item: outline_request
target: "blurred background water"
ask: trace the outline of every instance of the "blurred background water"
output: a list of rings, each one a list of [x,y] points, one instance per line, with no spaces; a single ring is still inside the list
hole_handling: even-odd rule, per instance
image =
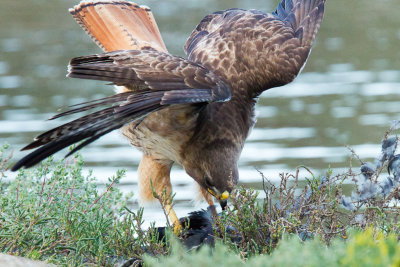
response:
[[[359,1],[336,0],[327,2],[325,18],[310,58],[303,72],[292,84],[264,92],[257,105],[257,123],[243,151],[240,162],[240,183],[261,189],[261,178],[256,169],[261,170],[271,181],[278,181],[280,172],[292,172],[300,165],[307,165],[315,174],[323,174],[330,166],[336,174],[343,172],[349,164],[350,152],[343,146],[349,143],[364,160],[374,159],[380,151],[380,141],[391,120],[400,119],[400,21],[398,17],[398,0],[365,0]],[[16,152],[32,140],[34,136],[66,121],[45,121],[60,108],[113,94],[113,88],[101,82],[77,80],[65,78],[67,64],[70,58],[102,52],[74,22],[67,9],[78,3],[78,0],[35,0],[25,1],[3,0],[0,14],[0,143],[9,143],[15,149],[14,160],[18,159],[27,153]],[[233,7],[271,11],[275,9],[278,0],[169,0],[165,1],[143,0],[138,3],[151,7],[169,51],[174,54],[184,56],[183,46],[188,36],[200,20],[209,13]],[[120,186],[123,191],[137,193],[137,167],[141,156],[140,152],[132,148],[119,132],[115,131],[82,150],[87,170],[92,168],[101,185],[121,167],[128,171]],[[193,195],[193,181],[178,166],[172,171],[172,179],[177,202],[176,207],[179,216],[184,216],[187,212],[206,206],[192,201]],[[164,224],[163,214],[158,207],[145,209],[145,219]],[[57,154],[56,158],[61,158],[65,152]],[[135,196],[133,205],[137,208],[137,200]]]

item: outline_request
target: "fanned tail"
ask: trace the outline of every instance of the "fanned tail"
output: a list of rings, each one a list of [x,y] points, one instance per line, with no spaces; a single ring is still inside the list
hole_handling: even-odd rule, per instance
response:
[[[108,1],[97,0],[93,1],[84,1],[69,10],[71,14],[77,22],[90,37],[105,51],[109,51],[136,49],[140,50],[145,47],[151,47],[159,51],[165,52],[167,51],[156,23],[151,11],[147,6],[140,6],[132,2],[124,1]]]

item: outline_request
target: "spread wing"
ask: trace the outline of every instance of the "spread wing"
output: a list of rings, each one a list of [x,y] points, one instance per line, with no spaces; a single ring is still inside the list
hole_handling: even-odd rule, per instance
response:
[[[239,91],[244,88],[251,96],[255,97],[264,90],[291,82],[297,75],[305,64],[323,17],[325,0],[282,0],[275,12],[269,13],[253,10],[232,9],[215,13],[205,17],[191,34],[185,46],[185,50],[190,60],[200,63],[212,70],[226,81],[229,81],[234,91]]]
[[[12,168],[13,172],[22,167],[30,167],[60,150],[77,142],[84,141],[68,154],[69,155],[102,136],[129,123],[143,118],[150,113],[175,104],[181,104],[204,103],[218,101],[226,101],[230,99],[230,88],[210,71],[196,63],[149,48],[144,50],[119,51],[71,59],[68,77],[106,81],[129,88],[130,91],[122,93],[106,98],[78,105],[73,109],[55,116],[56,118],[83,111],[101,107],[102,109],[58,127],[38,136],[34,141],[23,149],[38,148],[15,164]],[[112,105],[104,108],[106,104]]]

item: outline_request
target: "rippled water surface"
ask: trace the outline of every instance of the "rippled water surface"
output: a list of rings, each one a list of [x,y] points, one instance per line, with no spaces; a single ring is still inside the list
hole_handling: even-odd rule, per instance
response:
[[[307,165],[316,173],[323,173],[329,166],[336,172],[340,172],[348,166],[349,152],[343,145],[350,144],[363,159],[371,159],[378,155],[380,141],[391,120],[400,119],[400,24],[397,0],[368,0],[358,1],[336,0],[327,2],[326,16],[310,58],[304,71],[292,84],[264,92],[257,105],[257,123],[244,149],[239,163],[241,183],[261,189],[261,179],[255,168],[262,171],[269,179],[277,181],[279,172],[295,170],[296,166]],[[66,10],[78,1],[66,0],[37,0],[25,1],[3,0],[0,12],[0,139],[18,150],[39,133],[65,121],[46,122],[59,108],[87,100],[106,96],[112,94],[112,88],[101,82],[76,80],[65,78],[67,63],[71,57],[101,52],[77,25]],[[276,0],[250,1],[176,0],[157,1],[140,1],[151,7],[159,25],[169,51],[183,56],[183,43],[203,16],[211,12],[234,7],[260,9],[271,12],[277,4]],[[137,167],[142,153],[129,146],[119,132],[113,132],[81,151],[88,169],[93,169],[101,184],[119,168],[126,168],[128,172],[121,185],[122,190],[137,192]],[[183,216],[189,211],[206,206],[188,201],[193,198],[193,182],[179,167],[175,167],[172,174],[173,183],[176,194],[178,215]],[[163,214],[157,207],[145,211],[146,220],[156,220],[162,225]],[[16,152],[14,158],[18,159],[26,153]]]

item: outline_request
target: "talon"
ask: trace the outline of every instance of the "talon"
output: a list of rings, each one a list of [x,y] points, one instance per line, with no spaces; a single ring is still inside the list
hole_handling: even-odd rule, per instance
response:
[[[173,225],[174,233],[176,236],[180,236],[179,235],[182,229],[182,227],[179,221],[177,222],[179,223],[176,223]]]
[[[175,212],[172,207],[172,205],[168,204],[169,205],[165,205],[165,208],[173,226],[175,236],[179,236],[180,233],[182,229],[182,226],[179,219],[178,218]]]

